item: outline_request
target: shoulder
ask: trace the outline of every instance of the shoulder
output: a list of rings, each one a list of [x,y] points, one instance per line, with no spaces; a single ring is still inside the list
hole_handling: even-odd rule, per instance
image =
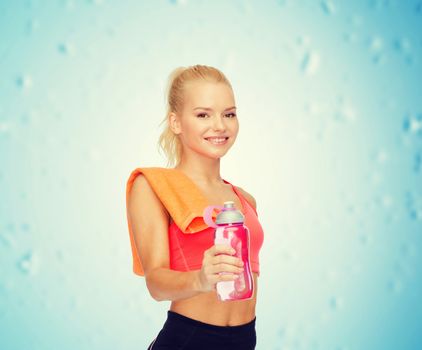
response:
[[[146,176],[142,173],[138,173],[134,179],[130,194],[129,200],[135,200],[139,198],[141,198],[145,199],[149,201],[154,201],[157,203],[159,202],[157,197],[152,187],[148,181]]]
[[[145,175],[140,172],[136,177],[133,182],[132,191],[132,196],[129,197],[129,201],[131,201],[133,197],[134,200],[139,200],[140,198],[144,200],[149,204],[153,204],[156,208],[160,208],[162,212],[166,213],[168,217],[169,216],[168,212],[164,205],[161,201],[159,197]]]
[[[145,187],[150,188],[149,184],[145,175],[141,173],[137,173],[135,178],[133,182],[133,190],[136,191],[142,190]]]
[[[246,199],[249,203],[251,203],[254,209],[256,210],[256,201],[254,197],[252,195],[242,188],[238,186],[236,186],[236,187]]]

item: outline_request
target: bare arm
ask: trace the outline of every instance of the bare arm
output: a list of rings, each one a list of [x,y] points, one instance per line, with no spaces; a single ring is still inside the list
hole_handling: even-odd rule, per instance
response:
[[[151,187],[144,175],[140,174],[134,181],[132,189],[130,193],[128,209],[130,219],[133,231],[136,247],[144,269],[145,274],[146,284],[151,296],[157,301],[168,300],[177,300],[191,297],[200,293],[197,286],[198,271],[193,271],[183,272],[170,270],[169,265],[169,249],[168,236],[169,214]]]
[[[136,248],[144,269],[147,287],[152,297],[157,301],[170,300],[179,300],[192,297],[201,293],[215,290],[215,284],[219,281],[233,280],[242,270],[242,263],[240,259],[230,256],[235,251],[225,245],[214,245],[208,249],[204,253],[201,269],[187,272],[176,271],[169,269],[169,247],[168,236],[169,214],[153,190],[144,176],[140,173],[134,181],[128,204],[129,219],[132,225]],[[218,274],[223,271],[232,273],[226,274]]]
[[[172,300],[179,300],[192,297],[203,292],[199,291],[198,282],[198,270],[183,272],[171,270],[167,268],[157,268],[149,273],[147,281],[148,288],[153,296],[156,301]],[[153,290],[155,294],[152,294]]]

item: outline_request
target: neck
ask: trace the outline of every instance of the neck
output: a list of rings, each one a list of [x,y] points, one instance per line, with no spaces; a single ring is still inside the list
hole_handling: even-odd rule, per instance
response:
[[[199,162],[187,162],[182,159],[179,163],[175,168],[181,171],[187,175],[196,182],[202,184],[206,186],[220,186],[223,184],[223,180],[220,174],[220,159],[210,159],[202,160]]]

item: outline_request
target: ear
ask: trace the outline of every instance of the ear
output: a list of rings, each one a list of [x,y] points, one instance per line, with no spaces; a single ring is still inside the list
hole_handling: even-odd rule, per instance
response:
[[[176,135],[181,133],[181,127],[179,118],[176,113],[172,112],[169,115],[169,122],[170,128]]]

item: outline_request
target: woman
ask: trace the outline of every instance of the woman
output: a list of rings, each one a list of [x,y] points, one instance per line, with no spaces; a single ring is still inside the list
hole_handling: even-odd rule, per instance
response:
[[[238,134],[239,126],[232,87],[223,73],[213,67],[197,65],[178,68],[171,74],[167,91],[168,97],[168,111],[165,119],[166,127],[160,138],[159,143],[175,167],[168,170],[191,182],[210,204],[219,205],[226,201],[233,201],[245,216],[245,224],[249,227],[251,236],[250,246],[254,284],[254,293],[251,299],[232,301],[222,301],[218,299],[215,284],[220,281],[234,280],[243,270],[242,261],[235,257],[229,246],[213,244],[213,229],[209,228],[191,235],[184,235],[177,226],[160,198],[148,179],[140,171],[135,174],[127,191],[127,209],[129,225],[132,236],[132,253],[138,256],[143,268],[141,275],[145,275],[147,287],[152,297],[157,301],[170,300],[171,304],[165,324],[148,348],[153,350],[164,349],[240,349],[245,350],[256,349],[255,314],[257,295],[257,278],[259,274],[258,253],[263,241],[263,231],[257,219],[255,199],[249,193],[223,179],[220,175],[220,158],[225,155],[234,143]],[[178,235],[179,248],[189,252],[198,250],[201,255],[188,254],[182,257],[186,268],[178,267],[173,254],[177,253],[168,247],[175,235]],[[204,246],[198,240],[209,242]]]

